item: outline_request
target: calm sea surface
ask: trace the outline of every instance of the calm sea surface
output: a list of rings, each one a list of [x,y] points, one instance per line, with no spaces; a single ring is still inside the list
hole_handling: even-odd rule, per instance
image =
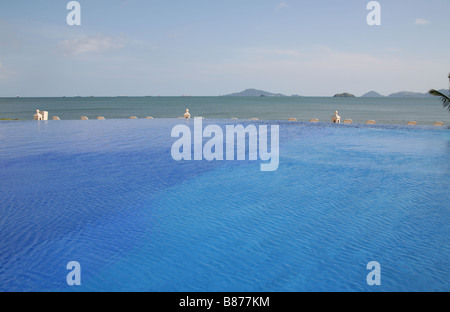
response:
[[[0,119],[13,119],[32,120],[36,109],[49,111],[49,118],[57,116],[64,120],[78,120],[82,116],[86,116],[90,119],[96,119],[99,115],[109,119],[121,119],[135,116],[142,118],[149,116],[157,118],[170,118],[182,116],[188,107],[193,116],[222,119],[235,118],[243,119],[256,118],[263,120],[286,120],[290,118],[296,118],[300,121],[308,121],[312,118],[318,118],[323,122],[329,122],[336,109],[344,119],[352,119],[354,123],[364,123],[368,120],[375,120],[380,124],[405,124],[409,121],[416,121],[422,125],[431,125],[437,121],[444,121],[446,125],[450,123],[450,114],[445,111],[438,98],[340,98],[318,97],[248,97],[118,97],[96,98],[0,98]]]

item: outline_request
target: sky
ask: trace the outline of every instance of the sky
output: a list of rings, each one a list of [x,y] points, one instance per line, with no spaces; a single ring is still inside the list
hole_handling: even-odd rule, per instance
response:
[[[202,96],[224,95],[252,88],[289,95],[296,94],[306,96],[331,96],[337,93],[348,92],[358,96],[373,90],[385,95],[400,91],[426,92],[430,89],[447,89],[450,69],[450,43],[448,34],[450,29],[450,0],[413,1],[409,0],[381,0],[381,25],[369,26],[367,22],[369,0],[322,0],[317,1],[275,0],[183,0],[83,0],[79,0],[81,25],[70,26],[67,22],[68,9],[66,0],[14,1],[0,0],[0,97],[83,96],[177,96],[181,95]]]

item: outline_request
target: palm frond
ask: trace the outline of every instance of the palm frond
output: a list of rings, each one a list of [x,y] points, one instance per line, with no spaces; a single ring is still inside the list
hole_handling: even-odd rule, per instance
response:
[[[429,91],[429,95],[430,94],[434,96],[439,96],[441,99],[443,106],[449,110],[450,112],[450,97],[436,90],[433,89]]]

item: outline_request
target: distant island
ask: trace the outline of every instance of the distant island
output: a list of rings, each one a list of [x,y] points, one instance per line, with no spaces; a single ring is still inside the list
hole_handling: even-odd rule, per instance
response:
[[[395,98],[421,98],[434,97],[428,93],[429,92],[424,93],[404,91],[393,93],[387,96],[381,94],[375,91],[371,91],[361,96],[363,98],[382,98],[386,97]],[[286,95],[279,93],[273,93],[261,90],[255,89],[247,89],[241,92],[224,95],[226,97],[287,97]],[[353,98],[357,96],[347,92],[337,94],[332,97],[337,98],[342,97],[349,98]],[[448,94],[449,90],[445,89],[437,90],[444,94]],[[300,97],[302,95],[294,94],[290,97]]]
[[[420,93],[416,92],[404,91],[393,93],[387,96],[382,95],[374,91],[371,91],[367,93],[361,96],[361,97],[374,98],[384,97],[397,98],[421,98],[434,97],[428,93]],[[442,93],[446,95],[449,91],[445,89],[442,89],[438,91]]]
[[[389,97],[399,97],[416,98],[431,97],[433,96],[427,93],[421,93],[405,91],[401,91],[403,92],[392,93],[394,94],[389,95]]]
[[[374,91],[371,91],[361,96],[362,97],[374,98],[385,97],[385,96],[378,93]]]
[[[224,96],[231,97],[285,97],[285,95],[278,93],[277,94],[265,91],[254,89],[248,89],[238,93],[234,93]]]
[[[348,93],[340,93],[342,94],[337,94],[333,96],[335,97],[355,97],[355,95]]]

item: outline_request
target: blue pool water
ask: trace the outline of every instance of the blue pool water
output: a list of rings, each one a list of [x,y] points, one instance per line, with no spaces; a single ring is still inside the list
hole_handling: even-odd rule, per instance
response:
[[[170,136],[172,127],[185,121],[170,119],[149,120],[64,121],[58,122],[0,122],[0,291],[340,291],[449,291],[450,143],[450,130],[445,128],[392,126],[372,126],[269,122],[280,125],[280,166],[276,172],[261,172],[259,161],[173,161],[170,152],[175,139]],[[78,260],[82,269],[82,286],[68,287],[66,264]],[[381,264],[382,286],[368,286],[366,265],[373,260]],[[203,124],[246,124],[250,121],[206,120]]]

